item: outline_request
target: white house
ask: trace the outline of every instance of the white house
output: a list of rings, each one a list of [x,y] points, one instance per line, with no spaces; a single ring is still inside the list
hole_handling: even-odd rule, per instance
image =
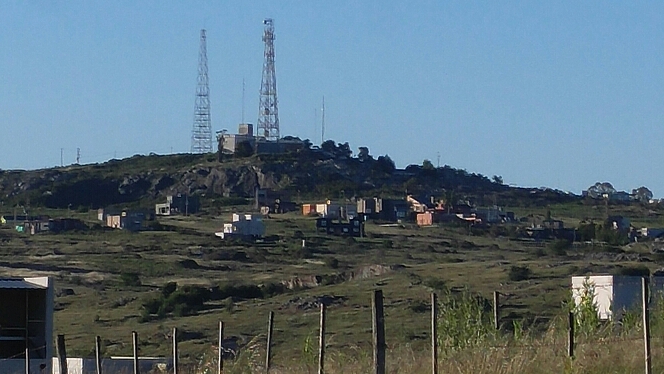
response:
[[[593,301],[598,310],[600,319],[605,320],[616,318],[620,318],[623,313],[628,310],[640,309],[642,301],[642,277],[636,276],[594,275],[596,276],[576,276],[572,277],[572,288],[574,301],[577,305],[580,303],[585,292],[593,291]],[[664,291],[664,277],[652,277],[649,282],[649,291],[651,296]]]
[[[231,223],[224,224],[222,232],[216,232],[215,235],[223,239],[234,236],[241,237],[262,237],[265,233],[265,226],[262,219],[262,216],[258,214],[233,214]]]

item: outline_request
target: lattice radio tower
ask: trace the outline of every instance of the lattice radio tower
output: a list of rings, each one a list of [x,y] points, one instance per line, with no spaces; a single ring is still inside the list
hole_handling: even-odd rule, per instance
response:
[[[191,138],[191,153],[209,153],[213,151],[212,144],[212,131],[210,119],[209,84],[208,73],[208,66],[206,42],[206,30],[202,29],[200,35],[200,46],[198,72],[194,116],[194,120]]]
[[[274,27],[272,18],[263,20],[264,28],[263,40],[265,44],[264,55],[264,61],[260,94],[259,116],[257,126],[257,135],[262,136],[269,140],[278,140],[280,136],[279,129],[278,107],[275,66],[274,33]]]

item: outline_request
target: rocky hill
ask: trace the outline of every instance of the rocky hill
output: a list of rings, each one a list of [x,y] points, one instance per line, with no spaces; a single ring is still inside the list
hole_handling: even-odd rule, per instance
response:
[[[353,158],[346,145],[335,146],[332,142],[332,147],[327,149],[305,149],[292,153],[276,155],[257,155],[241,158],[229,156],[218,161],[217,155],[194,155],[190,154],[134,156],[123,160],[112,160],[104,163],[25,171],[0,171],[0,202],[7,206],[26,204],[51,208],[85,207],[94,208],[111,205],[161,200],[166,195],[178,192],[199,195],[204,198],[227,197],[252,197],[256,187],[288,191],[299,196],[323,198],[339,198],[357,196],[404,196],[405,192],[417,194],[427,193],[450,194],[460,198],[477,198],[488,193],[507,199],[533,198],[531,190],[507,188],[497,176],[492,179],[447,166],[435,169],[427,160],[421,165],[411,165],[404,169],[396,169],[389,156],[380,156],[375,159],[366,152]],[[555,191],[540,190],[540,197],[546,192],[545,200],[573,198]],[[511,200],[511,205],[520,205]]]

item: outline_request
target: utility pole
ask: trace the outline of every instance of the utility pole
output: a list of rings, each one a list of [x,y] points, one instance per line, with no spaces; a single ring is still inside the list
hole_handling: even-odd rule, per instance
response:
[[[63,150],[65,149],[61,148],[61,153],[60,151],[61,155],[60,154],[61,158],[61,167],[65,166],[64,165],[63,156]]]

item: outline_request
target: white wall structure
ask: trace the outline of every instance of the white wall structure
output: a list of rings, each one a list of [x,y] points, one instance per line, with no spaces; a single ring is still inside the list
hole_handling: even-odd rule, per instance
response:
[[[265,233],[265,226],[262,219],[262,216],[257,214],[233,214],[231,223],[225,223],[222,232],[216,232],[215,235],[223,239],[229,237],[234,236],[257,237],[262,237]]]
[[[53,306],[54,302],[53,281],[48,277],[37,277],[33,278],[0,278],[0,374],[26,374],[26,348],[29,353],[30,374],[50,373],[52,368],[51,363],[53,355]],[[44,364],[44,371],[39,367]]]
[[[596,276],[578,276],[572,277],[572,288],[574,301],[578,305],[581,301],[583,295],[586,289],[593,290],[593,300],[597,308],[600,319],[605,320],[620,318],[625,311],[637,309],[640,313],[642,298],[642,277],[634,276],[594,275]],[[664,277],[652,277],[649,282],[649,290],[652,296],[664,293]]]
[[[115,374],[118,373],[133,373],[133,357],[111,357],[102,359],[102,369],[103,373]],[[153,372],[164,373],[172,371],[172,359],[167,358],[149,357],[139,357],[139,367],[141,373],[151,373]],[[96,360],[92,358],[67,358],[67,364],[68,374],[97,374]],[[52,358],[53,366],[52,374],[61,374],[58,357]]]

